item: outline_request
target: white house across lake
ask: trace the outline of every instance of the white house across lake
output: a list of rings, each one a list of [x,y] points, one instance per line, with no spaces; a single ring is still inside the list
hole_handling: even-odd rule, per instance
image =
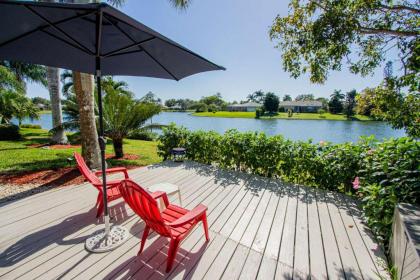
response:
[[[312,112],[314,113],[321,109],[323,104],[319,101],[284,101],[279,103],[279,107],[281,111],[288,111],[289,109],[293,111],[294,112],[299,112],[297,113],[304,112]]]
[[[227,110],[229,111],[236,112],[234,111],[241,112],[255,112],[257,108],[263,107],[261,106],[263,105],[255,102],[249,102],[247,103],[239,104],[235,104],[227,106]]]

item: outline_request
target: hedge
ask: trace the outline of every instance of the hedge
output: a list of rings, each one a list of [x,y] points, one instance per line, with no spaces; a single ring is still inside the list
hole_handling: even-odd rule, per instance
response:
[[[344,192],[361,198],[367,223],[382,241],[389,239],[393,212],[396,202],[419,203],[420,191],[420,142],[412,138],[390,139],[380,143],[372,137],[363,137],[356,143],[348,143],[334,144],[325,142],[315,143],[308,141],[295,141],[289,140],[279,135],[270,137],[262,133],[251,132],[241,133],[236,130],[228,130],[223,136],[213,131],[190,131],[183,127],[178,127],[173,124],[165,128],[159,138],[158,153],[165,159],[169,159],[171,149],[175,147],[185,147],[187,151],[186,157],[191,160],[207,164],[213,164],[226,169],[238,170],[254,174],[281,179],[285,181],[335,191]]]

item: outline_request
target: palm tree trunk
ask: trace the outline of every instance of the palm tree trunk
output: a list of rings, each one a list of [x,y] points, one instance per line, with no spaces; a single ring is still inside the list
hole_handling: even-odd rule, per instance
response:
[[[113,146],[116,158],[122,158],[124,156],[123,149],[123,139],[121,138],[114,138],[113,141]]]
[[[59,84],[59,69],[54,67],[47,67],[47,78],[48,86],[50,97],[51,102],[52,118],[53,127],[56,128],[51,138],[51,143],[58,144],[64,144],[68,143],[68,140],[64,130],[62,127],[63,120]]]
[[[79,108],[79,124],[81,136],[82,151],[82,155],[90,168],[95,169],[100,169],[101,165],[100,158],[100,153],[94,108],[94,85],[93,76],[89,74],[77,72],[73,72],[73,78],[74,88]]]

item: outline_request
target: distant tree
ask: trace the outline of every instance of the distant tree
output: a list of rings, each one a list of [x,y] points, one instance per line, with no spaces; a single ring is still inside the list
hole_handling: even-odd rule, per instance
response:
[[[311,101],[315,100],[314,95],[312,94],[301,94],[297,96],[296,95],[295,101]]]
[[[258,90],[253,93],[248,95],[247,97],[247,101],[250,102],[263,103],[265,97],[265,93],[261,90]]]
[[[418,93],[405,94],[399,91],[394,90],[385,85],[382,85],[372,89],[373,93],[370,101],[373,106],[372,113],[374,117],[388,122],[393,128],[400,129],[404,129],[409,136],[420,138],[420,94]]]
[[[140,99],[141,102],[150,103],[158,104],[160,105],[162,101],[161,100],[161,99],[156,96],[153,92],[149,91],[146,95],[141,98]]]
[[[287,94],[283,97],[283,101],[292,101],[292,97],[288,94]]]
[[[335,114],[342,113],[343,109],[343,104],[342,102],[344,98],[344,96],[341,92],[340,90],[335,90],[333,94],[332,93],[331,98],[328,105],[330,113]]]
[[[360,93],[356,95],[356,99],[357,105],[356,110],[357,114],[363,115],[366,116],[372,116],[372,112],[375,107],[373,102],[374,102],[375,89],[367,88]]]
[[[264,110],[270,113],[271,114],[277,113],[279,108],[279,97],[275,94],[271,92],[267,92],[269,93],[266,93],[263,105]]]
[[[209,112],[213,112],[214,113],[218,111],[218,107],[214,104],[210,104],[209,106],[208,104],[208,110]]]
[[[172,107],[176,105],[177,104],[177,100],[175,99],[169,99],[167,100],[166,100],[164,104],[166,105],[164,106],[171,107]]]
[[[316,98],[316,101],[318,101],[322,103],[322,109],[326,111],[327,109],[328,111],[328,99],[323,97],[318,97],[320,98]]]
[[[47,110],[51,108],[51,104],[50,100],[46,99],[47,98],[38,97],[34,97],[33,99],[32,97],[32,102],[36,105],[40,104],[44,106],[44,109],[48,109]]]
[[[344,113],[346,114],[347,118],[349,118],[355,114],[356,100],[356,94],[357,96],[356,90],[352,90],[346,93],[344,108]]]
[[[216,94],[204,97],[201,98],[199,102],[202,103],[206,104],[208,106],[212,104],[213,104],[219,109],[217,110],[222,110],[226,107],[227,103],[227,102],[222,99],[222,95],[220,93],[216,93]]]
[[[193,110],[194,108],[196,112],[207,112],[208,110],[208,105],[205,103],[200,102],[198,103],[197,103],[193,105]]]

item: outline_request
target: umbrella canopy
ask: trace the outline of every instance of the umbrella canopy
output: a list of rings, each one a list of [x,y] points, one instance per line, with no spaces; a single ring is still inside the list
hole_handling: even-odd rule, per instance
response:
[[[6,1],[0,0],[0,59],[20,61],[68,69],[85,73],[96,74],[97,61],[99,57],[102,75],[116,75],[143,76],[179,80],[187,76],[206,71],[225,69],[209,61],[151,29],[114,8],[104,3],[88,4],[65,4],[22,1]]]
[[[39,64],[72,70],[96,75],[98,92],[99,132],[99,142],[101,150],[104,210],[105,216],[105,236],[109,237],[109,218],[108,214],[105,163],[105,141],[103,137],[102,97],[101,90],[101,75],[124,75],[152,77],[179,80],[183,78],[200,72],[224,69],[169,39],[110,6],[102,3],[90,4],[70,4],[21,1],[8,1],[0,0],[0,60],[8,60]],[[117,240],[120,245],[123,238],[116,237],[126,236],[127,231],[116,228],[115,237],[110,236],[109,241],[102,242],[102,234],[96,235],[87,240],[87,249],[100,252],[115,247],[112,243]]]

